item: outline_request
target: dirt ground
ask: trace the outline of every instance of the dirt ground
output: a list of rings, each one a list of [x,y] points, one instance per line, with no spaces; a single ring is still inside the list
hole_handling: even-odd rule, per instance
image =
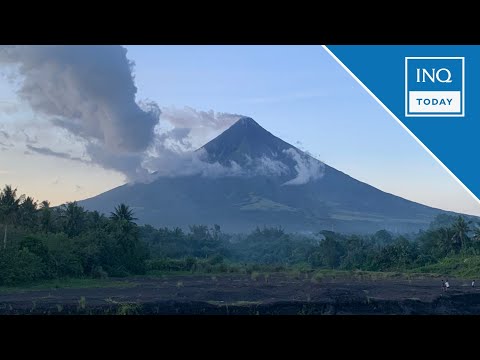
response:
[[[369,281],[361,280],[332,279],[317,281],[305,275],[295,277],[282,274],[265,275],[253,276],[248,275],[196,276],[190,275],[134,278],[127,280],[128,286],[123,287],[51,289],[8,293],[0,293],[0,314],[253,314],[446,314],[480,313],[480,288],[471,288],[469,281],[450,279],[450,289],[446,292],[442,291],[441,279],[422,279],[416,280],[394,279]]]

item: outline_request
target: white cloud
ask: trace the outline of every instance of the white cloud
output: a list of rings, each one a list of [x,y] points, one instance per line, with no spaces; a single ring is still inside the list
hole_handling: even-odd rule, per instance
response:
[[[283,151],[293,158],[296,162],[295,169],[297,173],[296,177],[284,183],[283,185],[299,185],[308,183],[310,181],[316,180],[323,177],[324,173],[325,165],[321,162],[305,154],[302,154],[293,148],[288,149]]]

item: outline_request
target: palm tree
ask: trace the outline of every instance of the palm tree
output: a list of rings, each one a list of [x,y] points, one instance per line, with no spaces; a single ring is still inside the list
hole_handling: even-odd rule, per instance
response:
[[[83,224],[84,216],[84,209],[75,202],[69,202],[65,205],[63,205],[63,210],[64,214],[63,215],[65,219],[65,229],[67,234],[71,237],[79,234],[80,231]]]
[[[35,218],[37,210],[37,202],[31,197],[29,196],[25,198],[25,199],[20,205],[19,210],[20,216],[20,220],[22,225],[27,227],[32,228],[37,225],[36,224],[36,218]]]
[[[473,242],[473,251],[475,255],[478,255],[478,249],[480,242],[480,227],[478,227],[478,224],[475,224],[475,226],[473,229],[473,234],[472,238]]]
[[[454,233],[452,240],[457,241],[459,240],[462,248],[464,247],[468,232],[470,231],[469,225],[469,221],[468,224],[463,217],[459,216],[458,216],[452,226]]]
[[[89,222],[89,226],[99,229],[105,220],[105,216],[97,211],[96,210],[92,212],[89,212],[88,214]]]
[[[131,210],[129,206],[123,203],[116,207],[115,208],[114,212],[111,213],[110,218],[112,220],[116,222],[121,221],[125,221],[129,223],[134,223],[134,221],[138,219],[133,216],[134,215],[133,210]]]
[[[41,228],[44,232],[48,232],[51,228],[52,222],[52,211],[50,207],[50,202],[46,200],[45,200],[41,202],[40,207],[40,224]]]
[[[480,242],[480,227],[475,227],[474,231],[474,235],[473,238],[475,241]]]
[[[13,189],[10,185],[6,185],[0,193],[0,217],[4,224],[4,233],[3,248],[6,248],[8,232],[8,225],[13,224],[18,214],[20,204],[24,198],[24,195],[18,196],[17,198],[17,189]]]

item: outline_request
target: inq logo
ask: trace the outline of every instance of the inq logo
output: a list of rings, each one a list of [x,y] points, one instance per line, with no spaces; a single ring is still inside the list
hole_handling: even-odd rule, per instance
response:
[[[452,81],[451,79],[452,75],[449,69],[445,68],[439,69],[440,70],[432,69],[431,70],[431,74],[428,69],[423,69],[417,68],[417,83],[420,82],[425,82],[427,77],[433,84],[436,81],[443,83],[451,83]],[[441,77],[442,72],[445,74],[442,80],[442,75]]]
[[[465,113],[464,91],[465,59],[462,57],[407,57],[405,60],[405,116],[410,117],[463,117]]]

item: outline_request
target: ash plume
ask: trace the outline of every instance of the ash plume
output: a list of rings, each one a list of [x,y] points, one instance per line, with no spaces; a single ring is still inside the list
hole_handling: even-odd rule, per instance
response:
[[[0,51],[0,64],[11,65],[15,67],[20,78],[21,85],[17,92],[20,98],[28,103],[35,112],[55,119],[55,125],[65,128],[79,137],[89,141],[97,140],[112,151],[138,152],[146,149],[153,139],[153,129],[159,120],[159,109],[155,106],[145,110],[140,108],[135,99],[137,89],[134,84],[132,72],[134,64],[126,58],[127,50],[120,46],[1,46]]]
[[[38,147],[30,145],[27,144],[27,148],[32,151],[43,155],[52,156],[64,159],[82,162],[86,162],[84,160],[78,157],[73,156],[67,153],[55,151],[49,148],[45,147]]]
[[[166,171],[152,166],[158,163],[168,169],[176,169],[187,160],[189,172],[197,171],[202,166],[198,156],[190,155],[195,143],[229,126],[241,116],[211,111],[198,111],[192,108],[166,108],[164,118],[170,129],[159,131],[160,109],[156,102],[136,101],[137,88],[134,83],[134,63],[127,58],[127,50],[121,46],[62,46],[0,46],[0,64],[13,70],[8,80],[18,85],[17,94],[35,113],[46,118],[57,128],[64,129],[84,145],[86,154],[90,159],[83,160],[124,174],[128,181],[144,181],[151,178],[148,173]],[[30,150],[41,154],[78,160],[75,156],[43,146],[26,147]]]
[[[34,153],[96,165],[123,173],[129,182],[149,182],[160,176],[179,176],[198,175],[212,177],[235,176],[296,176],[284,185],[299,185],[323,176],[321,164],[293,149],[285,151],[294,161],[295,175],[285,163],[261,154],[247,164],[241,165],[234,161],[223,163],[209,161],[205,150],[196,150],[240,119],[243,115],[220,112],[196,110],[190,107],[160,107],[154,102],[136,100],[137,89],[134,82],[134,63],[127,58],[127,50],[121,46],[49,46],[0,46],[0,65],[12,71],[8,79],[15,84],[18,98],[28,105],[34,113],[49,121],[58,137],[71,137],[84,150],[80,157],[69,149],[52,149],[47,140],[41,141],[41,136],[30,136],[23,130],[27,153]],[[18,110],[18,105],[2,104],[3,112],[12,113]],[[11,135],[1,129],[2,146]]]
[[[172,107],[162,107],[162,119],[175,128],[180,129],[189,130],[183,134],[183,141],[190,145],[190,149],[198,148],[210,140],[218,135],[224,130],[232,125],[242,117],[243,115],[220,112],[216,112],[212,110],[206,111],[197,110],[193,108],[186,106],[182,108]]]

